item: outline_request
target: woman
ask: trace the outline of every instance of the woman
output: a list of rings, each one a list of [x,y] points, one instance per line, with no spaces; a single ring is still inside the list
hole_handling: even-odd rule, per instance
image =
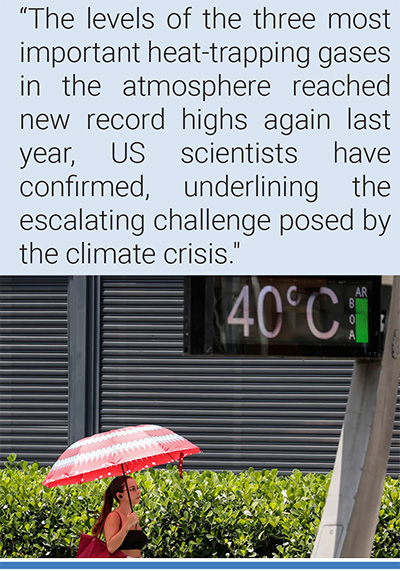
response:
[[[92,530],[92,534],[96,536],[103,530],[109,552],[112,553],[119,549],[129,557],[140,558],[142,549],[147,542],[147,537],[141,529],[138,515],[132,511],[131,506],[138,504],[140,500],[140,491],[135,480],[131,477],[117,476],[106,489],[103,507],[98,520]],[[118,503],[118,507],[112,511],[113,503],[115,499]]]

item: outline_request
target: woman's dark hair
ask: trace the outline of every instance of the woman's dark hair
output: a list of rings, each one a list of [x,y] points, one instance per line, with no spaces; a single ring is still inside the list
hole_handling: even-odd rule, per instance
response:
[[[126,481],[125,476],[118,476],[114,478],[108,487],[105,492],[104,498],[104,502],[99,518],[94,526],[91,533],[95,536],[99,535],[104,525],[104,523],[107,517],[112,510],[114,500],[117,500],[117,494],[125,491],[126,487]]]

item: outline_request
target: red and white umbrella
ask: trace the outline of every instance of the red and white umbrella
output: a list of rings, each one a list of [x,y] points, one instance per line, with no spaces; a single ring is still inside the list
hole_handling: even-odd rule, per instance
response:
[[[43,482],[45,486],[50,488],[61,485],[81,483],[120,475],[124,472],[129,473],[157,465],[178,461],[181,476],[183,457],[200,452],[199,448],[181,436],[170,430],[157,425],[149,424],[122,428],[98,434],[79,440],[66,449],[53,466]]]

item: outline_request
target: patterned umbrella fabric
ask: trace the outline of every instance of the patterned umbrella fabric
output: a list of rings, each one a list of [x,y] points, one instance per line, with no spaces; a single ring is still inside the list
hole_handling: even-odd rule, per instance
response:
[[[128,473],[170,462],[179,461],[179,468],[182,475],[182,462],[184,457],[200,452],[199,448],[181,436],[170,430],[157,425],[148,424],[122,428],[98,434],[79,440],[66,449],[53,466],[42,484],[50,488],[61,485],[81,483],[121,475],[123,470]]]

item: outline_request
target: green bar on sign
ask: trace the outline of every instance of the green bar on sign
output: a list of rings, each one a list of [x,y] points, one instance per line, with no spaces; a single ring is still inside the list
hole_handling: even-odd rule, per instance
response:
[[[368,335],[368,299],[362,298],[356,298],[356,307],[355,305],[356,313],[356,324],[355,322],[356,330],[356,343],[368,343],[369,338]]]

